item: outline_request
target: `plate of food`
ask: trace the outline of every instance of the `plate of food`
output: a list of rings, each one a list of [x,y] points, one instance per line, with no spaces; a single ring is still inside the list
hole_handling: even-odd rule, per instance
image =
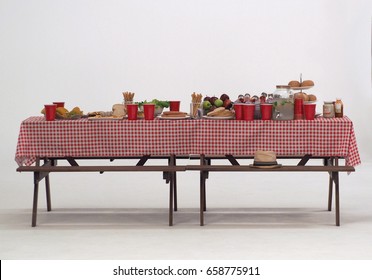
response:
[[[203,118],[208,119],[220,119],[218,120],[234,119],[235,115],[234,112],[231,111],[223,107],[219,107],[210,112],[208,112],[206,116],[203,116]]]
[[[208,119],[221,120],[228,120],[236,118],[233,116],[224,116],[226,117],[222,116],[203,116],[204,119]]]
[[[75,107],[70,111],[63,107],[57,107],[56,109],[56,113],[55,117],[56,119],[65,120],[76,120],[86,116],[86,115],[83,114],[83,110],[82,112],[79,107]],[[45,115],[45,109],[43,108],[41,112],[41,113]]]
[[[185,112],[171,111],[170,111],[166,111],[156,118],[168,120],[178,120],[187,119],[191,117]]]
[[[306,90],[312,88],[314,86],[314,82],[311,80],[306,80],[302,81],[302,75],[300,81],[293,80],[288,83],[288,87],[289,85],[292,90]]]
[[[176,120],[189,119],[190,117],[191,116],[177,117],[173,117],[165,116],[167,117],[161,116],[157,116],[158,119],[169,120]]]
[[[115,115],[114,116],[113,111],[97,111],[93,112],[89,112],[88,115],[88,120],[121,120],[125,117],[122,115]]]

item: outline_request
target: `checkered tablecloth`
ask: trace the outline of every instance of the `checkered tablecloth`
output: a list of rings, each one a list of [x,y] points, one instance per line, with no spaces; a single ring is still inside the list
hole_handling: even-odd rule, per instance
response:
[[[255,151],[259,149],[276,151],[278,156],[302,156],[307,153],[316,156],[338,156],[346,159],[346,164],[353,166],[361,164],[352,123],[348,117],[327,119],[319,117],[312,121],[301,120],[287,121],[269,121],[255,120],[250,122],[231,120],[158,120],[151,121],[139,120],[135,121],[121,120],[58,120],[50,122],[45,121],[43,117],[31,117],[22,122],[19,135],[15,159],[19,165],[31,165],[39,157],[119,157],[148,155],[159,156],[200,154],[217,155],[253,156]]]

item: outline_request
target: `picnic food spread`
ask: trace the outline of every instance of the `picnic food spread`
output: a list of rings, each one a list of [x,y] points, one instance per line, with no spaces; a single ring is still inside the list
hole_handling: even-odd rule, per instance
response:
[[[190,118],[195,119],[205,118],[206,119],[232,119],[250,121],[259,119],[280,121],[285,120],[312,120],[322,114],[316,112],[316,102],[319,100],[315,94],[302,91],[305,90],[310,90],[315,84],[313,80],[302,80],[302,73],[299,80],[290,80],[288,83],[276,86],[276,90],[271,93],[262,92],[261,94],[239,94],[237,99],[233,101],[228,94],[224,93],[217,96],[216,95],[210,96],[195,92],[191,93],[190,112],[179,111],[180,101],[174,101],[160,100],[155,98],[150,101],[134,101],[135,93],[128,91],[122,92],[123,99],[122,103],[117,103],[113,104],[111,110],[102,110],[92,111],[84,115],[79,107],[75,107],[70,111],[64,107],[64,102],[54,102],[56,107],[55,111],[42,109],[41,113],[45,115],[54,113],[54,116],[46,118],[48,120],[60,119],[69,120],[77,119],[83,117],[94,120],[101,119],[111,119],[115,120],[126,119],[133,120],[144,119],[144,104],[155,104],[155,110],[151,111],[150,115],[155,117],[146,117],[145,120],[162,119],[168,119],[173,120]],[[323,117],[328,118],[339,117],[343,117],[343,102],[338,98],[336,101],[326,101],[323,107]],[[129,104],[131,108],[135,107],[134,113],[137,117],[132,116],[128,118],[128,110]],[[242,107],[237,105],[255,105],[254,108]],[[175,108],[173,104],[178,104]],[[265,110],[264,115],[262,110]]]
[[[81,111],[79,107],[75,107],[70,111],[63,107],[56,107],[56,110],[55,115],[57,119],[77,119],[83,116],[83,111]],[[45,109],[44,107],[41,111],[42,112],[40,113],[45,115]]]

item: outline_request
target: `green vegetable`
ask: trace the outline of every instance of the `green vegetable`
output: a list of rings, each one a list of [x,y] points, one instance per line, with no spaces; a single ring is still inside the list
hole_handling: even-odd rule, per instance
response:
[[[144,103],[145,104],[150,103],[148,102],[145,100],[146,101],[136,102],[134,103],[138,105],[138,107],[142,107]]]
[[[151,100],[153,101],[147,101],[147,100],[139,102],[135,102],[136,105],[137,103],[139,107],[141,107],[145,104],[155,104],[155,107],[168,108],[170,105],[169,101],[162,101],[155,99]]]
[[[154,103],[156,107],[168,108],[169,106],[169,101],[162,101],[155,99],[154,99],[150,102],[153,103]]]

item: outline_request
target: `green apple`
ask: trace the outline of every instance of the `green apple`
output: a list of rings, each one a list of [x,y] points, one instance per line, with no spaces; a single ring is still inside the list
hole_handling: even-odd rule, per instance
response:
[[[205,110],[209,110],[212,106],[212,104],[208,101],[203,101],[203,109]]]
[[[217,107],[219,107],[223,106],[223,101],[221,99],[217,99],[214,101],[214,105]]]

